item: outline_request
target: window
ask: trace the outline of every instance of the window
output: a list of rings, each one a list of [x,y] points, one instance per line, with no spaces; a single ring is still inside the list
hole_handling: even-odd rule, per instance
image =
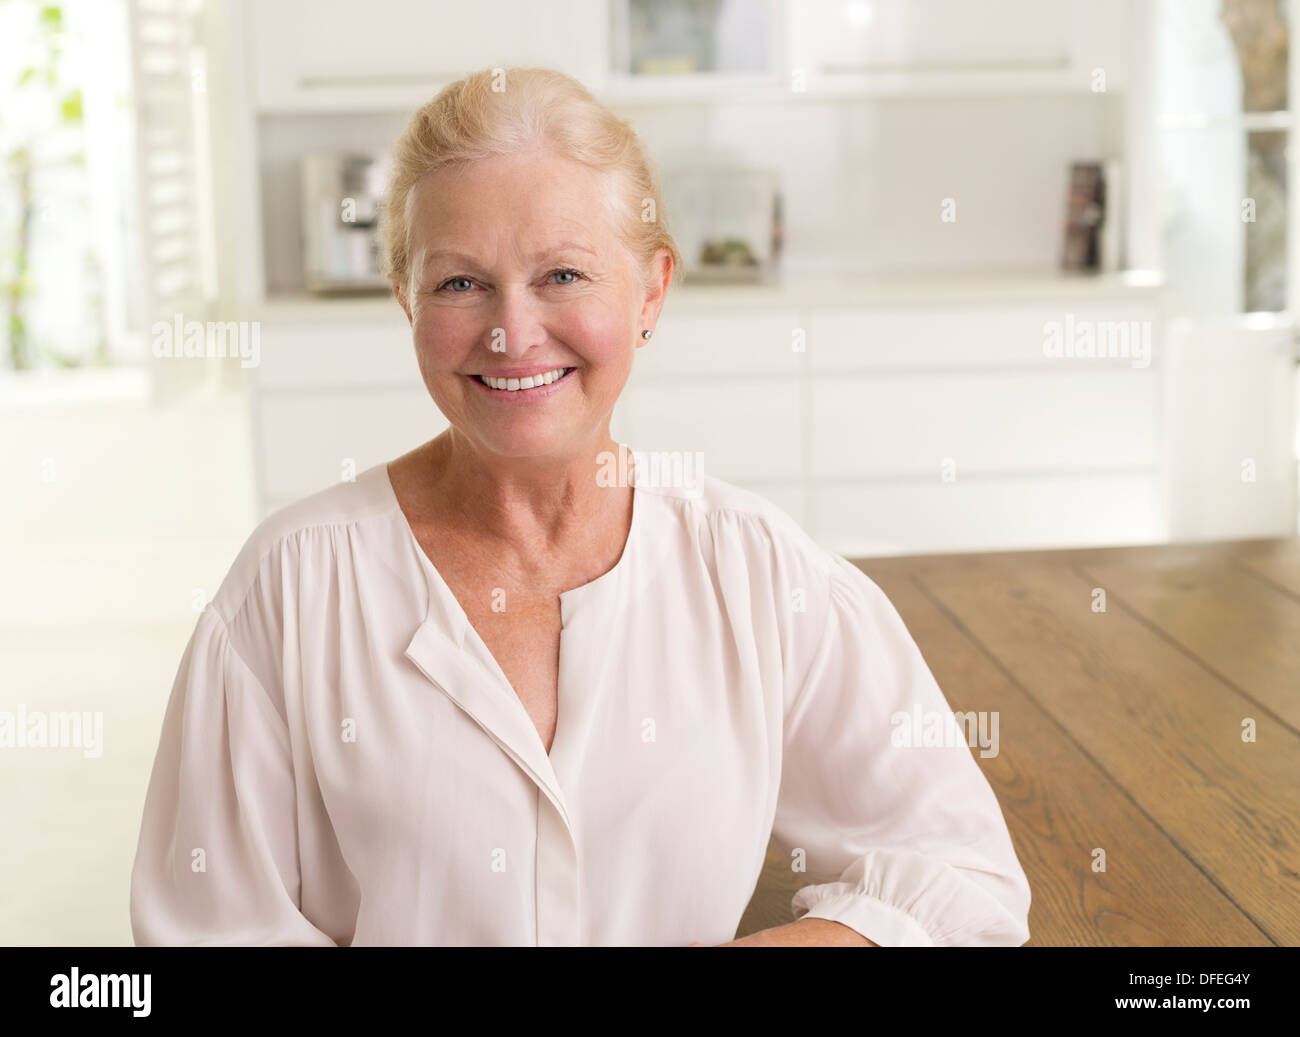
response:
[[[1162,225],[1171,311],[1182,315],[1211,317],[1252,312],[1281,312],[1293,309],[1288,258],[1292,204],[1289,195],[1292,124],[1289,76],[1289,41],[1294,0],[1158,0],[1157,96],[1164,205]]]
[[[0,4],[0,299],[0,369],[28,370],[144,364],[149,358],[148,328],[157,313],[196,312],[212,294],[211,234],[202,145],[206,99],[203,55],[196,38],[202,0],[8,0]]]

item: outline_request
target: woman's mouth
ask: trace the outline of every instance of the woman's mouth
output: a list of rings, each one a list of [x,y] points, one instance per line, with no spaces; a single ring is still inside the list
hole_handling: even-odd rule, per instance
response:
[[[563,383],[575,368],[569,367],[559,367],[548,371],[522,378],[502,378],[486,375],[471,375],[471,379],[493,398],[512,401],[538,398],[550,395]]]

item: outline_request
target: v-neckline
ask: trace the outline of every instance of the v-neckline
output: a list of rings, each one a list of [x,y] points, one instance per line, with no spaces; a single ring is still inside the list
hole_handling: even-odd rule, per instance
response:
[[[636,475],[635,452],[629,449],[628,484],[632,491],[632,513],[627,533],[617,561],[610,569],[587,582],[559,593],[561,616],[561,633],[569,628],[581,609],[586,612],[593,601],[618,581],[631,566],[630,560],[644,519],[643,512],[646,506]],[[486,645],[471,623],[463,606],[420,542],[398,498],[387,463],[377,465],[384,493],[395,510],[410,544],[415,551],[424,571],[430,594],[429,608],[425,618],[434,618],[435,597],[441,598],[446,607],[443,617],[454,631],[457,642],[462,646],[468,631],[472,631],[484,650]]]
[[[416,648],[421,669],[499,742],[503,737],[518,762],[525,762],[543,788],[552,779],[559,790],[563,746],[574,738],[580,738],[593,706],[590,693],[575,699],[564,691],[569,684],[597,691],[607,660],[605,652],[575,656],[564,635],[582,627],[586,645],[606,643],[614,616],[607,597],[632,566],[646,502],[637,484],[635,459],[628,466],[628,483],[632,491],[632,515],[621,554],[612,568],[584,584],[560,593],[561,620],[556,695],[556,720],[549,751],[520,696],[442,574],[422,546],[399,500],[386,462],[377,466],[377,479],[424,574],[428,595],[427,611],[407,653]],[[468,687],[447,687],[443,679],[462,682],[468,677],[462,665],[447,661],[439,664],[429,655],[430,636],[449,638],[461,656],[471,658],[490,675],[503,693],[496,704],[476,712],[468,703],[478,698]],[[493,726],[494,716],[504,729]]]

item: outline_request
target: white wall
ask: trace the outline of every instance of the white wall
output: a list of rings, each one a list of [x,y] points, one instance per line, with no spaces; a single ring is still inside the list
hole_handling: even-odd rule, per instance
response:
[[[1297,528],[1296,358],[1294,329],[1290,322],[1260,315],[1253,318],[1176,320],[1167,325],[1168,401],[1170,539],[1201,540],[1295,535]]]
[[[0,563],[5,592],[0,598],[0,654],[4,681],[3,710],[102,712],[102,752],[87,758],[80,749],[8,748],[0,752],[0,830],[7,834],[0,858],[0,943],[11,945],[130,945],[129,884],[144,798],[168,694],[196,619],[195,589],[211,596],[255,523],[248,412],[239,397],[192,398],[163,410],[149,405],[146,383],[128,376],[99,385],[23,386],[23,400],[10,382],[0,382],[0,480],[6,488],[6,506],[0,509]]]
[[[1118,95],[1062,94],[1043,97],[929,98],[714,104],[682,102],[628,106],[619,113],[631,119],[660,169],[698,161],[705,152],[780,171],[784,191],[787,271],[927,272],[1052,269],[1059,258],[1068,164],[1073,160],[1122,153],[1123,101]],[[407,121],[404,112],[264,114],[257,119],[264,251],[268,293],[301,291],[298,157],[312,149],[387,152]],[[940,220],[942,199],[956,199],[957,222]]]

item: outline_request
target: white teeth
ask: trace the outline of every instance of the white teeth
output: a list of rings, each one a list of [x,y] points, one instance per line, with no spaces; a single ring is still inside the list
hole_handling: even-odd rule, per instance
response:
[[[521,389],[529,389],[552,383],[564,375],[570,369],[558,368],[551,371],[521,379],[517,378],[502,379],[478,375],[480,381],[494,389],[509,391],[517,391]]]

